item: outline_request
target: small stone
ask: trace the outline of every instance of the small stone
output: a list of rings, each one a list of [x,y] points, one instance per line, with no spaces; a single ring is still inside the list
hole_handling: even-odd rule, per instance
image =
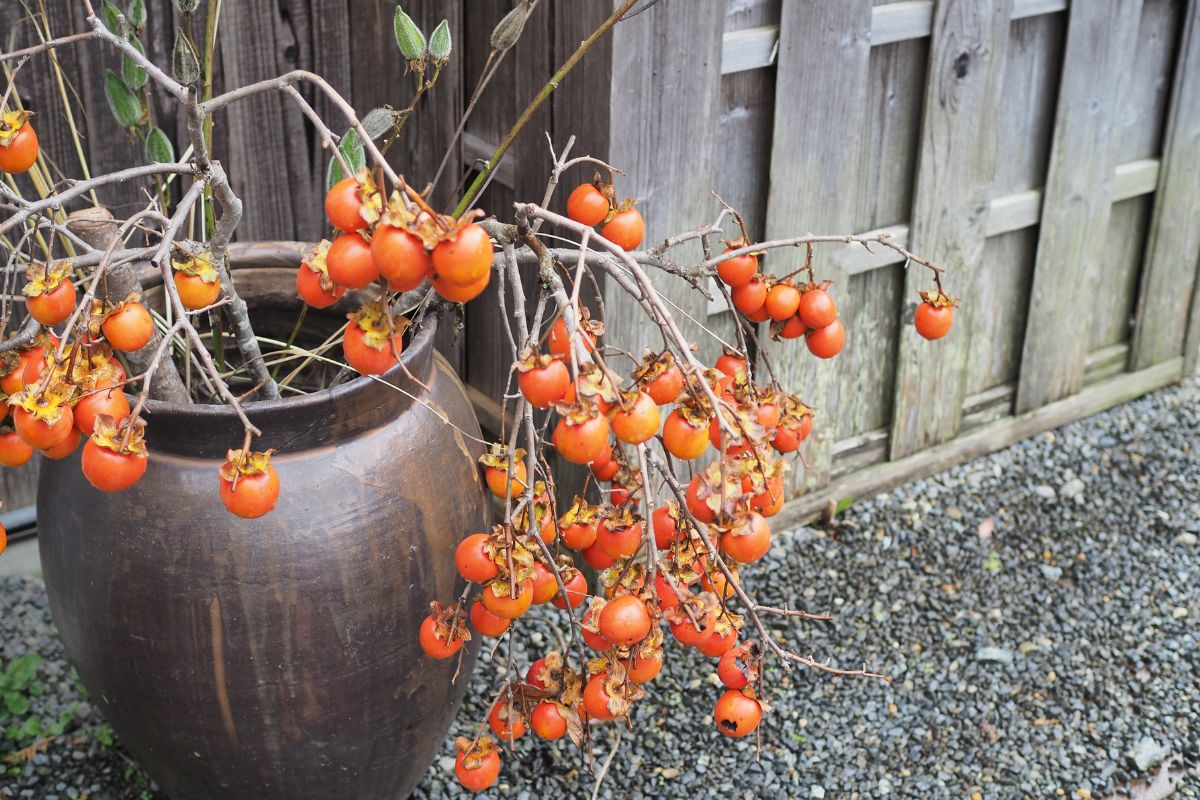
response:
[[[826,795],[825,789],[819,785],[810,786],[809,797],[815,800],[823,800]]]
[[[1188,612],[1187,608],[1181,607],[1176,607],[1172,613],[1172,618],[1180,620],[1184,619],[1188,616]]]
[[[975,656],[975,661],[986,663],[998,663],[1011,664],[1015,658],[1015,654],[1010,649],[995,647],[984,647],[977,650]]]
[[[1059,494],[1065,498],[1072,499],[1082,494],[1085,488],[1085,484],[1077,477],[1066,482],[1060,487]]]
[[[1130,754],[1139,770],[1146,771],[1162,762],[1171,753],[1168,748],[1158,743],[1151,737],[1141,737],[1134,746]]]
[[[879,780],[877,785],[878,795],[885,795],[890,794],[892,787],[891,783],[886,777]]]
[[[1040,497],[1050,500],[1055,500],[1057,497],[1057,493],[1055,489],[1045,484],[1041,484],[1034,487],[1034,492]]]
[[[1177,544],[1193,547],[1197,545],[1198,539],[1197,535],[1189,531],[1185,531],[1176,536],[1173,541]]]
[[[1063,576],[1063,570],[1059,567],[1051,565],[1041,564],[1040,569],[1044,577],[1048,580],[1054,582],[1058,581]]]
[[[438,764],[441,769],[449,773],[454,773],[456,758],[449,756],[443,756],[438,759]]]
[[[663,778],[670,780],[677,778],[682,772],[677,768],[669,767],[661,769],[660,773]]]
[[[1091,792],[1086,788],[1080,787],[1075,790],[1074,794],[1081,800],[1089,800],[1092,796]]]

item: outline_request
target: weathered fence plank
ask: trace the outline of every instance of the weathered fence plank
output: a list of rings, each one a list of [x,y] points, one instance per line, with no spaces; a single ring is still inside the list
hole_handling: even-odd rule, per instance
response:
[[[1017,393],[1017,412],[1023,412],[1076,392],[1083,386],[1087,308],[1098,279],[1097,264],[1111,212],[1115,151],[1113,137],[1118,88],[1132,63],[1142,0],[1098,0],[1087,3],[1073,3],[1070,7],[1066,50],[1058,106],[1022,360],[1022,373]],[[1053,330],[1055,343],[1049,346],[1045,334]]]
[[[1144,0],[1140,18],[1133,62],[1119,89],[1114,135],[1117,163],[1141,163],[1160,154],[1171,86],[1170,77],[1181,25],[1180,4],[1175,0]],[[1090,320],[1087,347],[1089,353],[1120,343],[1127,343],[1131,338],[1144,253],[1149,230],[1153,197],[1143,195],[1137,199],[1114,203],[1099,264],[1099,278],[1090,307]],[[1157,181],[1146,187],[1152,192]],[[1115,196],[1120,196],[1118,180]]]
[[[1162,165],[1145,258],[1131,353],[1131,368],[1141,369],[1183,352],[1191,307],[1193,330],[1200,325],[1190,289],[1196,285],[1196,273],[1200,250],[1200,187],[1196,177],[1200,174],[1200,0],[1188,0],[1181,46],[1176,63],[1166,138],[1162,153]],[[1196,354],[1193,346],[1189,365],[1194,365]]]
[[[870,0],[823,0],[813,3],[785,3],[782,8],[774,125],[766,230],[767,238],[795,235],[799,231],[852,230],[856,199],[849,187],[857,187],[862,132],[866,124],[870,49],[871,5]],[[831,469],[836,412],[831,406],[837,379],[837,363],[813,364],[811,356],[793,341],[786,347],[771,347],[783,385],[802,393],[819,411],[807,448],[808,469],[791,480],[794,486],[820,487],[826,483]],[[844,288],[848,277],[836,267],[825,275]],[[826,91],[825,86],[838,86],[837,92]]]
[[[1012,0],[943,0],[935,8],[924,121],[912,224],[912,248],[949,270],[947,287],[973,301],[983,262],[985,234],[996,161],[997,132],[1001,113],[999,99],[1006,62]],[[965,395],[966,361],[973,321],[969,305],[963,308],[957,335],[935,342],[925,342],[908,323],[901,326],[889,457],[896,459],[956,436]],[[934,283],[924,269],[911,264],[906,277],[903,321],[909,322],[920,300],[918,290],[934,291]]]
[[[613,59],[611,88],[610,161],[626,170],[630,177],[617,179],[618,196],[635,196],[647,224],[646,246],[673,233],[713,221],[718,207],[710,193],[715,172],[720,94],[721,43],[725,13],[725,0],[698,0],[689,4],[663,3],[616,26],[612,34],[612,51],[623,55]],[[605,324],[631,353],[639,358],[646,348],[662,349],[662,338],[634,302],[610,282],[605,289]],[[684,281],[665,276],[655,276],[656,287],[676,308],[671,308],[688,338],[702,345],[700,358],[712,353],[711,339],[684,315],[703,321],[707,312],[705,300]],[[700,256],[699,247],[690,247],[678,256],[683,264]],[[687,41],[686,48],[672,45]]]

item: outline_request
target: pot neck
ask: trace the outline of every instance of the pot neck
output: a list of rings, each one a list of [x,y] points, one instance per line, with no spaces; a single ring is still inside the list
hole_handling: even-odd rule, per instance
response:
[[[324,391],[281,399],[243,403],[248,419],[263,432],[252,445],[255,450],[274,449],[283,454],[334,445],[340,441],[370,432],[389,422],[427,393],[426,388],[433,374],[433,343],[437,325],[436,315],[427,315],[394,367],[383,375],[358,378]],[[185,404],[150,400],[146,406],[146,440],[151,452],[199,458],[224,458],[228,449],[241,447],[245,432],[231,405]]]

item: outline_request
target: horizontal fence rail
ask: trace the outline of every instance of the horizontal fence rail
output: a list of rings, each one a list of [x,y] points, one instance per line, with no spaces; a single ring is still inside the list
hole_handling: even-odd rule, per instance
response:
[[[874,7],[872,14],[870,36],[871,45],[876,46],[925,37],[931,35],[934,4],[933,0],[910,0]],[[758,69],[774,65],[777,57],[779,34],[779,25],[765,25],[726,33],[723,40],[722,55],[722,74],[726,75],[748,70]],[[1015,20],[1065,10],[1068,5],[1067,0],[1014,0],[1010,19]]]

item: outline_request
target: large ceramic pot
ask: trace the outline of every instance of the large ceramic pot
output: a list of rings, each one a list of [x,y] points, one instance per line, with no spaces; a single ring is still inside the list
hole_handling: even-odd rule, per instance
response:
[[[78,457],[44,462],[38,488],[38,541],[53,617],[82,682],[135,758],[173,800],[392,800],[408,796],[440,747],[469,679],[476,652],[471,648],[454,684],[455,660],[433,661],[421,652],[416,633],[432,599],[454,597],[459,588],[452,552],[464,533],[485,529],[488,514],[473,441],[428,408],[437,407],[457,428],[478,437],[479,427],[460,381],[433,347],[434,320],[417,331],[403,353],[403,364],[378,380],[359,378],[327,391],[246,405],[250,418],[264,432],[255,449],[271,447],[283,487],[276,510],[259,520],[245,521],[226,512],[218,497],[218,468],[228,448],[241,446],[242,430],[228,406],[148,404],[149,462],[145,478],[125,493],[110,496],[93,489],[82,476]],[[292,301],[294,268],[240,269],[236,278],[252,308]]]

